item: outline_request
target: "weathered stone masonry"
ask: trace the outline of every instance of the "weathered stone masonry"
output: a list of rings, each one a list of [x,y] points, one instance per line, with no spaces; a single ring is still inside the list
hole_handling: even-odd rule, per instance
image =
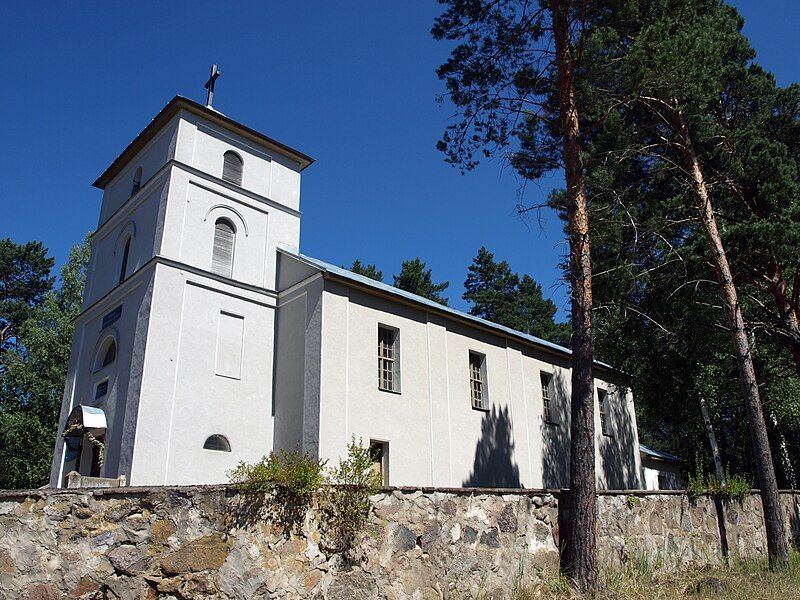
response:
[[[96,489],[92,490],[0,492],[0,597],[37,599],[78,598],[393,598],[505,597],[519,578],[529,581],[544,573],[555,573],[558,566],[558,492],[507,490],[386,490],[374,496],[372,513],[350,566],[323,551],[315,513],[309,512],[301,531],[287,538],[282,528],[266,519],[241,519],[241,500],[231,488],[211,487]],[[607,565],[647,555],[658,567],[667,568],[689,563],[719,563],[722,550],[718,505],[706,496],[691,504],[681,493],[601,493],[599,496],[599,546],[602,562]],[[766,547],[760,501],[756,494],[741,502],[725,506],[722,521],[730,553],[747,557],[763,557]],[[782,493],[788,523],[796,529],[799,494]]]

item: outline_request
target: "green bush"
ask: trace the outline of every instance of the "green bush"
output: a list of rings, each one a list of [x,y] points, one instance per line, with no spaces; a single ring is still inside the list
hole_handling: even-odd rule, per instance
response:
[[[718,497],[724,501],[729,502],[734,501],[741,502],[750,494],[752,487],[751,483],[744,475],[731,475],[726,470],[725,482],[722,486],[716,476],[703,473],[702,469],[698,468],[695,475],[690,475],[688,480],[686,493],[691,501],[695,501],[699,497],[704,494],[708,494]]]
[[[323,483],[323,471],[325,463],[314,458],[307,453],[293,452],[279,450],[255,463],[240,462],[238,466],[228,473],[229,479],[243,497],[242,513],[246,520],[252,520],[264,510],[276,521],[283,526],[287,534],[294,528],[300,526],[316,492]]]
[[[327,549],[347,554],[353,547],[357,537],[366,523],[369,514],[370,504],[369,498],[380,488],[380,477],[373,468],[373,462],[369,449],[352,438],[347,448],[347,458],[341,460],[337,466],[329,469],[327,473],[327,485],[320,494],[319,504],[323,537],[322,543]]]

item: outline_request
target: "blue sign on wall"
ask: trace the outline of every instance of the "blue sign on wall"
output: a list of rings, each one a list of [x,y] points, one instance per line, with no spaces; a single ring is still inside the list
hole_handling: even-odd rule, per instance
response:
[[[102,320],[101,331],[109,326],[115,322],[121,317],[122,309],[122,304],[105,315]]]

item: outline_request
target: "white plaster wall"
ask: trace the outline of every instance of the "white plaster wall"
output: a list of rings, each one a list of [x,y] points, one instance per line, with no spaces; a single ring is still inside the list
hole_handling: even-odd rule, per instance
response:
[[[231,131],[218,126],[196,114],[182,110],[181,115],[182,122],[177,154],[183,161],[199,170],[221,179],[224,153],[229,150],[237,152],[244,161],[242,187],[247,190],[293,209],[299,210],[300,186],[300,169],[299,164],[277,152],[272,151]]]
[[[141,359],[136,348],[146,335],[147,316],[152,271],[143,272],[126,282],[101,302],[92,307],[77,318],[60,419],[61,429],[72,408],[80,404],[102,408],[106,415],[107,423],[105,462],[101,475],[114,478],[127,470],[125,446],[131,443],[124,435],[126,417],[131,402],[135,403],[136,395],[132,389],[132,381],[137,378],[141,367]],[[111,336],[117,345],[117,356],[113,363],[99,370],[95,368],[103,342]],[[51,485],[59,485],[65,475],[62,471],[63,451],[63,438],[57,436],[53,467],[51,475]],[[101,330],[102,318],[118,306],[122,307],[121,317],[110,326]],[[95,386],[106,378],[109,383],[107,394],[98,400],[94,398]]]
[[[135,450],[130,478],[132,484],[168,484],[217,483],[227,481],[226,472],[242,460],[255,461],[272,450],[272,380],[273,366],[274,298],[245,290],[165,265],[158,265],[154,290],[151,324],[152,335],[147,346],[136,432]],[[241,378],[237,379],[216,375],[217,332],[220,311],[244,317]],[[213,434],[222,434],[230,441],[232,452],[224,453],[202,449],[206,438]]]
[[[178,116],[176,114],[140,152],[136,154],[108,185],[104,188],[103,199],[98,226],[102,225],[115,212],[126,202],[131,198],[134,174],[138,167],[142,167],[142,178],[140,183],[144,186],[175,154],[179,122]]]
[[[533,487],[562,487],[568,485],[570,372],[567,359],[421,310],[326,280],[323,298],[323,312],[319,444],[321,457],[334,461],[344,455],[350,437],[389,441],[389,469],[391,485],[481,486],[502,485]],[[639,487],[641,470],[632,397],[598,378],[594,384],[609,389],[609,419],[611,436],[597,435],[598,486]],[[401,390],[399,394],[377,390],[376,332],[379,323],[400,329]],[[474,410],[470,403],[468,379],[468,354],[470,350],[485,354],[490,411]],[[555,392],[551,407],[556,425],[543,422],[540,377],[541,370],[554,374]],[[596,430],[600,431],[599,409],[595,406]]]
[[[98,229],[92,236],[92,252],[84,294],[84,308],[91,305],[118,285],[125,239],[128,235],[132,236],[126,271],[129,277],[154,256],[160,237],[159,217],[161,203],[165,200],[169,183],[168,173],[163,173],[142,190]]]

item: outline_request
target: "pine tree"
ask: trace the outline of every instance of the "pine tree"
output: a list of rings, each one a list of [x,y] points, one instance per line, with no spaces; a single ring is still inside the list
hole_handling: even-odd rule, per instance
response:
[[[411,260],[403,260],[400,273],[393,276],[393,283],[394,287],[419,295],[444,305],[448,305],[448,299],[440,294],[449,287],[449,282],[445,281],[437,284],[433,283],[431,269],[426,269],[426,264],[418,257]]]
[[[362,263],[360,260],[356,259],[352,264],[349,270],[354,273],[364,276],[377,281],[382,282],[383,280],[383,273],[373,264]]]

